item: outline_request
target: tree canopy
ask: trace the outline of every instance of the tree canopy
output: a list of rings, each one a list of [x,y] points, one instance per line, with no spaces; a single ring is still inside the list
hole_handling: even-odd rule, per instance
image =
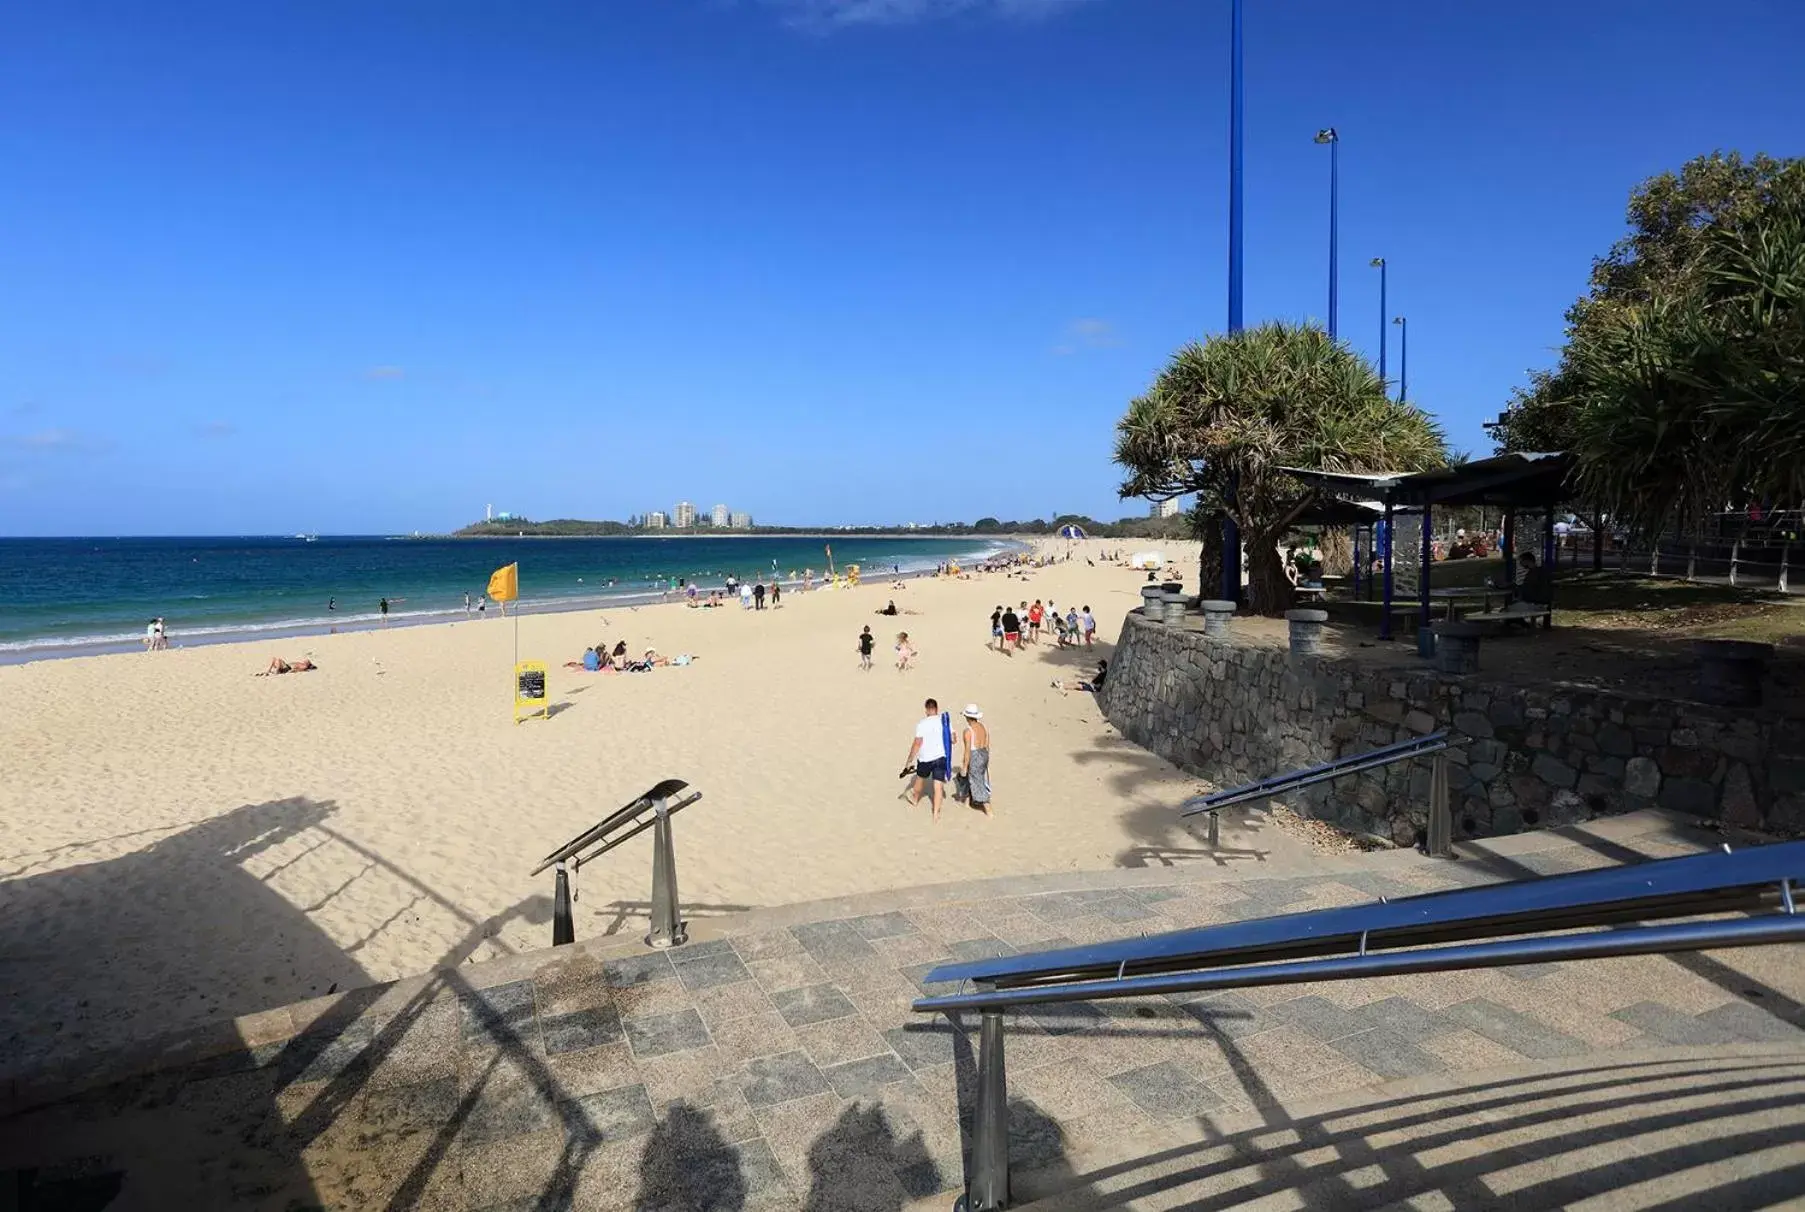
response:
[[[1594,264],[1589,292],[1568,310],[1565,343],[1555,368],[1532,373],[1530,385],[1514,395],[1495,432],[1501,450],[1571,450],[1578,458],[1579,491],[1597,507],[1643,529],[1695,521],[1703,515],[1754,499],[1798,501],[1805,489],[1805,161],[1731,155],[1705,156],[1640,184],[1629,199],[1629,232]]]
[[[1248,549],[1250,606],[1264,614],[1279,614],[1292,603],[1277,546],[1316,495],[1280,468],[1287,465],[1348,472],[1415,471],[1445,465],[1446,453],[1441,430],[1421,409],[1392,400],[1371,363],[1314,326],[1275,322],[1181,347],[1145,394],[1133,400],[1118,424],[1114,459],[1126,472],[1120,495],[1164,499],[1195,491],[1201,503],[1193,515],[1209,531],[1209,521],[1225,511],[1236,520]]]

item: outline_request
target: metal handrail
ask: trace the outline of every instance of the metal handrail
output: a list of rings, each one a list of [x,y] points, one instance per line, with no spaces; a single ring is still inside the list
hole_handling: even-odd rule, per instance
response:
[[[1248,800],[1265,798],[1413,757],[1438,752],[1448,747],[1448,733],[1444,730],[1325,763],[1186,800],[1180,806],[1181,815],[1188,816],[1208,812]]]
[[[528,875],[536,875],[559,861],[567,859],[645,811],[656,800],[669,798],[687,788],[688,784],[682,780],[667,778],[623,807],[549,854]]]
[[[681,946],[688,938],[681,916],[677,889],[674,841],[669,821],[677,812],[703,798],[699,791],[673,803],[669,800],[689,786],[682,780],[668,778],[549,854],[528,874],[537,875],[548,867],[555,867],[556,875],[552,929],[553,947],[575,942],[573,903],[577,895],[570,882],[585,863],[591,862],[649,829],[655,829],[651,902],[651,927],[645,942],[655,948]],[[608,836],[625,827],[626,832]]]
[[[1102,945],[942,966],[927,973],[924,982],[961,981],[961,991],[914,1000],[916,1012],[947,1014],[957,1029],[961,1012],[980,1013],[972,1140],[964,1195],[956,1206],[970,1212],[994,1212],[1010,1205],[1007,1081],[1004,1066],[1004,1010],[1024,1006],[1646,954],[1694,951],[1805,941],[1805,914],[1798,914],[1794,886],[1805,873],[1805,842],[1793,842],[1588,872],[1412,897],[1357,908],[1308,912]],[[1621,922],[1771,906],[1778,910],[1748,917],[1622,927]],[[1570,930],[1589,925],[1590,931],[1521,937],[1531,930]]]
[[[1487,938],[1761,909],[1777,888],[1790,892],[1793,879],[1805,877],[1805,842],[1788,842],[1735,852],[1719,851],[1646,863],[1415,896],[1174,931],[1106,943],[941,965],[926,974],[926,983],[978,981],[997,988],[1024,988],[1075,981],[1428,946]]]

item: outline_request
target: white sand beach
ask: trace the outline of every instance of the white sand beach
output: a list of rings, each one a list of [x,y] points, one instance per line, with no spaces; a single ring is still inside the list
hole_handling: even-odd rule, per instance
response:
[[[691,919],[760,906],[980,876],[1193,861],[1200,843],[1180,825],[1174,806],[1202,785],[1113,734],[1088,694],[1061,695],[1048,681],[1090,672],[1138,598],[1142,574],[1086,560],[1133,544],[1089,541],[1069,561],[1019,579],[930,580],[788,596],[778,611],[694,610],[677,605],[526,617],[518,623],[520,656],[549,662],[553,719],[512,722],[511,677],[516,622],[499,620],[0,667],[0,972],[11,995],[0,1015],[0,1071],[360,984],[548,944],[551,876],[527,877],[542,855],[662,778],[681,777],[706,798],[676,819],[681,893]],[[949,801],[941,821],[899,800],[899,775],[925,696],[954,711],[975,700],[993,732],[994,818]],[[579,938],[644,928],[649,835],[583,870],[576,915]],[[1100,625],[1096,652],[1039,646],[1009,657],[987,647],[991,607],[1022,598],[1091,606]],[[589,644],[626,639],[630,649],[697,654],[695,664],[634,675],[599,675],[563,668]],[[909,630],[921,652],[917,669],[899,674],[890,654],[898,630]],[[316,673],[255,678],[276,654],[318,662]],[[854,637],[867,622],[880,639],[875,670],[859,670]],[[1300,845],[1266,829],[1227,843],[1267,851]],[[910,614],[894,619],[873,614],[891,597]],[[1191,566],[1191,544],[1160,546]]]

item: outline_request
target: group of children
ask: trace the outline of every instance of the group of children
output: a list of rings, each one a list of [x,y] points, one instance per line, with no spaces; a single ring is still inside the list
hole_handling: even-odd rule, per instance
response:
[[[895,643],[896,665],[899,671],[905,671],[911,668],[917,655],[917,650],[913,647],[908,632],[898,632]],[[860,658],[860,669],[867,671],[873,668],[873,657],[876,641],[869,625],[864,625],[857,641],[857,648]]]
[[[1093,647],[1096,621],[1089,606],[1070,607],[1063,617],[1050,599],[1044,606],[1038,598],[1031,605],[1023,600],[1019,613],[1015,608],[998,605],[991,616],[992,643],[1002,652],[1021,648],[1025,637],[1028,643],[1037,643],[1043,626],[1050,625],[1056,633],[1058,646],[1076,645],[1081,637],[1086,647]]]

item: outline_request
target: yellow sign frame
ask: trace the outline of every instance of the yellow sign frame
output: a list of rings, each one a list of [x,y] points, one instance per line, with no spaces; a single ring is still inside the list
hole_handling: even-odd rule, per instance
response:
[[[537,715],[549,720],[550,703],[547,664],[542,661],[525,661],[514,664],[514,720],[516,724]],[[527,697],[522,695],[522,674],[537,673],[542,692],[539,697]]]

